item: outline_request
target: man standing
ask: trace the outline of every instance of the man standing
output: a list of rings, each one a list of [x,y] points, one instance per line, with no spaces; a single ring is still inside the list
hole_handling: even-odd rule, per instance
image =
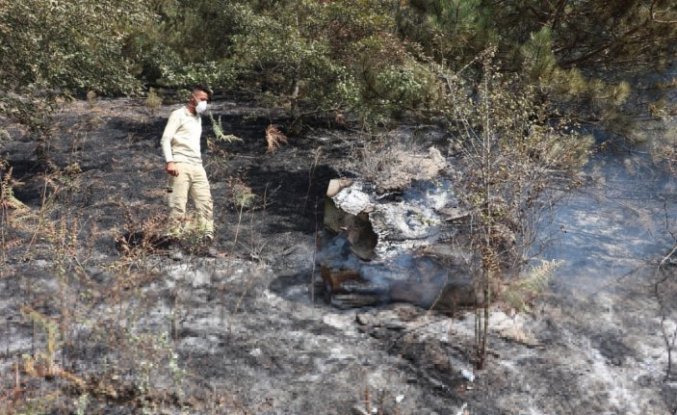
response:
[[[173,111],[170,116],[161,139],[161,145],[166,164],[164,169],[170,176],[169,202],[171,226],[170,234],[175,237],[179,237],[183,231],[186,220],[186,206],[189,193],[197,212],[197,228],[205,243],[210,244],[214,238],[213,205],[208,179],[202,161],[200,146],[200,140],[202,128],[200,115],[206,110],[210,92],[204,87],[195,87],[187,104],[183,107]]]

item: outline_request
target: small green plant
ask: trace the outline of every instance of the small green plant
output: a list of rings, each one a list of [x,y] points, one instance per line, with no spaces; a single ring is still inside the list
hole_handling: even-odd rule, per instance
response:
[[[220,142],[231,143],[237,141],[242,141],[242,139],[232,134],[225,134],[224,129],[222,124],[221,115],[216,120],[211,113],[209,115],[216,142]]]
[[[87,102],[90,107],[90,108],[95,106],[98,97],[96,92],[92,90],[89,90],[86,95]]]
[[[162,99],[156,92],[155,88],[150,88],[147,96],[145,101],[145,105],[150,111],[151,115],[155,115],[158,110],[162,104]]]
[[[88,412],[86,412],[89,401],[89,397],[90,398],[88,393],[84,393],[77,399],[76,403],[76,407],[75,411],[76,415],[84,415]]]
[[[229,187],[230,186],[234,204],[240,209],[251,206],[255,198],[255,195],[250,187],[240,179],[234,179],[229,183]]]
[[[447,81],[448,118],[451,134],[461,138],[464,176],[455,183],[463,203],[469,207],[474,223],[470,236],[472,247],[478,254],[473,264],[473,277],[480,306],[475,311],[475,367],[480,370],[485,366],[491,303],[497,299],[497,289],[512,276],[520,275],[529,257],[534,242],[535,218],[549,207],[547,190],[561,186],[574,186],[578,172],[587,160],[593,139],[575,132],[570,126],[576,124],[567,117],[561,117],[556,125],[551,122],[552,109],[548,103],[539,103],[540,90],[535,87],[523,88],[523,79],[519,76],[502,74],[495,63],[496,48],[491,47],[478,57],[482,78],[476,82],[477,100],[467,99],[466,86],[456,74],[441,71],[440,76]],[[550,268],[546,267],[515,286],[509,295],[516,308],[526,308],[528,297],[544,285]]]

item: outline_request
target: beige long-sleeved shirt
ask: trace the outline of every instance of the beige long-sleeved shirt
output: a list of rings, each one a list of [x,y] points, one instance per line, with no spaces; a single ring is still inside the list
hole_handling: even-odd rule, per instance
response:
[[[161,145],[164,157],[166,162],[182,162],[194,164],[202,164],[200,148],[200,138],[202,130],[200,116],[191,114],[185,106],[176,110],[171,113],[161,139]]]

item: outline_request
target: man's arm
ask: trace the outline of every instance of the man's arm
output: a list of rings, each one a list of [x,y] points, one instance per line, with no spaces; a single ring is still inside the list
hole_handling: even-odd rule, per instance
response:
[[[174,161],[171,146],[171,142],[174,135],[180,126],[180,119],[177,113],[173,112],[169,118],[161,139],[161,145],[164,157],[166,162],[165,167],[165,171],[172,176],[178,176],[179,172],[175,162]]]

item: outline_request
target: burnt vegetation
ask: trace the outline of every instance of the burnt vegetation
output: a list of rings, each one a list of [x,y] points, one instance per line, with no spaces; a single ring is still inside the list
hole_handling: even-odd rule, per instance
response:
[[[209,339],[239,359],[272,376],[291,369],[277,359],[271,345],[253,345],[238,330],[265,331],[273,319],[245,329],[236,318],[248,310],[264,312],[254,293],[273,285],[281,296],[295,300],[279,281],[297,281],[312,273],[315,282],[314,249],[323,223],[324,193],[331,178],[395,175],[388,132],[403,124],[442,132],[435,144],[458,166],[450,177],[469,213],[463,241],[475,253],[469,264],[478,306],[475,308],[474,340],[454,353],[484,369],[490,357],[490,305],[499,303],[520,311],[529,308],[557,264],[526,268],[532,254],[536,219],[562,193],[581,185],[579,173],[594,151],[647,145],[647,138],[631,121],[639,117],[661,121],[673,116],[677,5],[667,0],[514,1],[471,0],[210,1],[210,0],[23,0],[0,4],[0,284],[14,299],[0,297],[0,413],[266,413],[274,404],[218,382],[223,368],[209,366],[210,351],[191,349],[185,338],[210,337],[184,323],[191,307],[212,306],[222,328]],[[164,182],[157,156],[164,109],[183,101],[194,84],[206,84],[214,91],[214,117],[205,121],[206,167],[215,181],[217,239],[227,259],[217,265],[187,254],[183,268],[166,258],[170,243],[162,238]],[[674,382],[677,371],[675,312],[675,246],[667,247],[654,273],[660,328],[668,355],[664,383]],[[649,143],[647,151],[657,169],[672,175],[677,171],[677,141],[668,133]],[[467,380],[455,373],[441,379],[453,403]],[[437,349],[416,354],[397,344],[394,350],[418,366],[422,356],[444,354]],[[189,269],[212,285],[198,281],[189,286],[167,277]],[[360,390],[363,413],[374,413],[368,386]],[[270,285],[262,267],[271,264],[282,276]],[[398,404],[377,405],[383,415],[405,413]],[[593,131],[608,130],[610,139],[602,143],[593,136]],[[234,280],[238,260],[246,270],[244,280]],[[633,81],[647,74],[652,84]],[[287,263],[305,264],[293,273]]]

